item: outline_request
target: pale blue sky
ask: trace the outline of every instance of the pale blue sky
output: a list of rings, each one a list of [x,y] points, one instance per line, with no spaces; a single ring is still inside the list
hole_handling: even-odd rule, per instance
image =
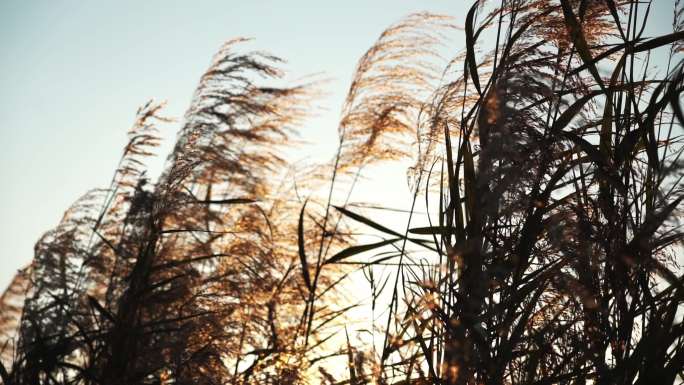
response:
[[[137,107],[151,97],[168,101],[167,115],[181,117],[191,97],[195,86],[214,53],[224,41],[240,35],[256,39],[244,48],[268,51],[288,60],[286,67],[294,78],[321,72],[333,79],[325,88],[331,94],[322,103],[329,111],[308,124],[303,135],[311,141],[328,143],[317,148],[332,155],[340,106],[357,60],[385,28],[410,13],[423,10],[454,15],[457,21],[463,22],[463,2],[442,0],[340,1],[109,1],[3,0],[0,4],[0,134],[0,175],[3,187],[0,191],[0,288],[4,288],[16,269],[28,263],[32,257],[34,243],[42,233],[56,225],[65,209],[86,190],[108,184],[120,155]],[[176,132],[168,131],[166,135],[172,138]]]
[[[1,0],[0,5],[0,127],[0,176],[3,186],[0,190],[0,291],[5,286],[16,269],[28,263],[32,257],[34,243],[43,232],[53,227],[70,204],[88,189],[107,186],[116,165],[137,107],[151,97],[169,101],[167,115],[181,117],[197,82],[221,43],[238,35],[257,39],[247,47],[271,52],[288,60],[287,68],[293,78],[323,72],[333,79],[327,86],[330,96],[320,103],[329,110],[304,128],[303,136],[319,144],[316,149],[332,155],[340,104],[357,60],[387,26],[412,12],[428,11],[453,15],[457,24],[462,24],[471,1],[452,0],[312,1],[132,1]],[[657,0],[658,6],[653,18],[657,29],[669,30],[673,0]],[[458,41],[454,47],[454,53],[463,47]],[[163,133],[172,138],[176,132]]]

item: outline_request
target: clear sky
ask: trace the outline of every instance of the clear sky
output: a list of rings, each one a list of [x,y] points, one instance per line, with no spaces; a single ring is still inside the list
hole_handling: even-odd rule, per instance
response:
[[[107,186],[126,140],[126,132],[133,120],[136,108],[150,98],[168,101],[167,115],[181,117],[199,78],[210,62],[212,56],[224,41],[239,36],[255,38],[245,48],[269,51],[287,60],[286,68],[293,78],[321,72],[333,80],[324,88],[330,94],[321,104],[328,110],[305,126],[303,137],[318,144],[317,149],[332,156],[336,137],[336,123],[343,98],[357,60],[387,26],[412,12],[423,11],[451,14],[462,23],[464,2],[443,0],[333,1],[121,1],[3,0],[0,4],[0,141],[3,145],[0,154],[0,290],[6,286],[16,269],[28,263],[33,256],[33,245],[40,235],[57,224],[62,214],[74,200],[91,188]],[[173,139],[175,132],[171,129],[165,135]]]
[[[471,1],[453,0],[435,0],[257,1],[218,0],[206,1],[125,1],[1,0],[0,5],[0,176],[0,291],[17,269],[32,259],[34,243],[42,233],[56,225],[65,209],[77,198],[91,188],[107,186],[119,158],[137,107],[150,98],[168,100],[167,115],[181,117],[191,97],[198,79],[208,65],[213,54],[224,41],[239,36],[256,38],[248,47],[270,52],[288,60],[286,68],[294,78],[321,72],[333,79],[326,88],[330,95],[321,104],[328,110],[305,127],[303,137],[317,144],[315,150],[332,155],[336,138],[336,123],[343,97],[357,60],[387,26],[412,12],[425,11],[453,15],[457,24],[462,24]],[[653,20],[665,31],[669,30],[673,0],[658,0]],[[454,53],[464,46],[457,41]],[[163,132],[172,139],[175,131]]]

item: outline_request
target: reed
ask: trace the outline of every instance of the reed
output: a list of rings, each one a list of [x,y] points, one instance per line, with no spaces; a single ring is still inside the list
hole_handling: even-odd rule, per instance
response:
[[[282,151],[306,119],[321,83],[278,86],[280,59],[260,52],[239,53],[240,38],[222,46],[199,83],[161,177],[152,182],[145,174],[144,161],[159,143],[157,125],[172,123],[163,114],[163,104],[152,101],[139,108],[122,157],[109,188],[90,191],[69,208],[60,223],[37,242],[33,262],[19,273],[0,298],[0,376],[3,384],[464,384],[668,384],[684,382],[684,285],[681,266],[682,124],[684,5],[675,1],[671,34],[648,36],[654,3],[633,1],[505,0],[500,3],[473,2],[464,19],[465,49],[453,57],[448,36],[457,29],[449,17],[419,13],[389,27],[360,60],[342,109],[336,154],[329,163],[303,166],[289,163]],[[372,165],[409,159],[412,199],[405,207],[406,226],[400,230],[366,206],[349,204],[352,191]],[[350,277],[363,273],[371,286],[373,345],[352,344],[352,309],[365,305],[361,297],[349,296]],[[359,232],[380,237],[380,241],[360,243]]]

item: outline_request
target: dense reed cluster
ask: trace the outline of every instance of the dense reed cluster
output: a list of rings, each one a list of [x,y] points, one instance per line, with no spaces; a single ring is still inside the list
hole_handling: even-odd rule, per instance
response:
[[[19,271],[0,299],[0,378],[5,385],[48,384],[647,384],[684,383],[684,285],[680,204],[684,198],[681,94],[684,88],[684,5],[624,0],[506,0],[499,2],[476,1],[467,11],[463,32],[467,47],[455,56],[448,36],[458,29],[449,17],[415,13],[387,29],[359,62],[341,112],[338,151],[330,163],[304,166],[289,162],[282,152],[305,121],[320,84],[277,85],[279,59],[259,52],[239,53],[240,38],[224,44],[202,77],[161,176],[152,182],[146,175],[143,163],[160,141],[156,126],[169,123],[159,103],[149,102],[139,109],[121,160],[109,187],[90,191],[69,208],[60,223],[37,242],[32,264]],[[369,166],[396,160],[409,161],[412,201],[405,206],[404,229],[348,204],[351,191]],[[674,8],[671,33],[649,36],[653,6]],[[349,296],[359,284],[361,274],[370,284],[371,299]],[[373,311],[365,327],[354,323],[359,308]],[[365,345],[353,338],[354,332],[373,336]],[[357,234],[381,238],[365,244]]]

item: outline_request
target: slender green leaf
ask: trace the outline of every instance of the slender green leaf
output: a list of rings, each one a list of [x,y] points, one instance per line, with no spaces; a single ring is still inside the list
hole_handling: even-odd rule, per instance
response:
[[[332,264],[357,254],[384,246],[393,243],[402,238],[393,238],[378,242],[364,245],[352,246],[345,249],[339,252],[330,258],[325,261],[324,264]]]
[[[308,201],[305,201],[300,213],[298,225],[298,251],[300,259],[302,272],[304,281],[308,290],[312,292],[312,286],[308,264],[305,250],[304,235],[304,218],[305,208]]]
[[[466,61],[469,74],[478,93],[482,94],[479,78],[477,70],[477,65],[475,57],[475,43],[476,41],[474,35],[474,20],[476,12],[479,6],[479,0],[476,0],[474,4],[471,7],[467,15],[465,27],[466,37]]]

